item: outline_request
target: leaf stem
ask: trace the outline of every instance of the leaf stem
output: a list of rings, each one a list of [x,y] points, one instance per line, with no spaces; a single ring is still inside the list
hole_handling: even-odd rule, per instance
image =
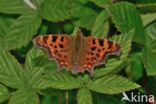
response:
[[[66,100],[66,104],[69,104],[68,100],[69,98],[67,90],[65,94]]]

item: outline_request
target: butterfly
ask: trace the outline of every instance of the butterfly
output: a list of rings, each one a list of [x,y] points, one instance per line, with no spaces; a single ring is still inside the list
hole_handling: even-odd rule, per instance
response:
[[[49,59],[53,59],[57,61],[58,67],[59,70],[63,68],[65,68],[70,71],[74,74],[81,72],[88,71],[92,76],[94,67],[103,64],[105,64],[107,56],[110,55],[120,55],[120,48],[121,48],[119,44],[108,40],[109,39],[103,39],[93,38],[92,36],[84,37],[82,32],[80,31],[78,31],[75,36],[71,36],[66,34],[53,34],[42,36],[38,36],[33,39],[33,41],[36,47],[42,48],[46,50],[47,50],[48,55]]]

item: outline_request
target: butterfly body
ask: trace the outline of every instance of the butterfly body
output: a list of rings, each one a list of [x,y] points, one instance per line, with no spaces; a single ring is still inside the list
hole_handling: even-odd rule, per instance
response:
[[[101,39],[93,38],[92,36],[86,37],[83,36],[82,32],[78,31],[76,36],[71,36],[64,34],[60,35],[58,34],[53,35],[39,36],[37,37],[33,40],[35,45],[40,48],[46,49],[48,53],[50,59],[55,59],[58,63],[59,70],[60,69],[64,67],[65,67],[70,71],[73,73],[83,72],[86,70],[92,74],[93,74],[93,68],[98,65],[100,64],[104,64],[107,56],[111,54],[115,54],[116,55],[120,52],[120,48],[119,44],[112,42],[106,39]]]

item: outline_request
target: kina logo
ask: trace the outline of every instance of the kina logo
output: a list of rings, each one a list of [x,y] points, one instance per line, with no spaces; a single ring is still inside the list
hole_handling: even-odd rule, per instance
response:
[[[153,103],[155,101],[154,96],[155,95],[144,95],[139,93],[135,94],[132,92],[131,92],[129,96],[124,92],[123,91],[123,96],[121,100],[122,101],[135,102],[148,102]]]

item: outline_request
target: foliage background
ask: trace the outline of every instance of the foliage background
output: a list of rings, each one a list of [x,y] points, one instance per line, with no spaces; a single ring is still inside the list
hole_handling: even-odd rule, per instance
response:
[[[156,64],[156,1],[154,0],[79,0],[32,0],[32,2],[25,2],[28,0],[0,0],[0,103],[5,104],[55,104],[76,104],[74,103],[83,104],[125,104],[131,102],[121,102],[122,92],[127,91],[128,95],[132,91],[136,93],[147,94],[152,94],[156,96]],[[80,27],[86,36],[91,34],[95,37],[104,38],[109,38],[110,40],[118,42],[121,46],[122,55],[118,57],[113,56],[109,57],[106,64],[95,68],[94,76],[92,78],[86,73],[75,75],[73,75],[65,70],[63,70],[59,73],[56,72],[56,62],[48,60],[46,53],[40,49],[36,49],[32,43],[32,39],[39,34],[63,33],[75,35],[73,31],[76,26]]]

